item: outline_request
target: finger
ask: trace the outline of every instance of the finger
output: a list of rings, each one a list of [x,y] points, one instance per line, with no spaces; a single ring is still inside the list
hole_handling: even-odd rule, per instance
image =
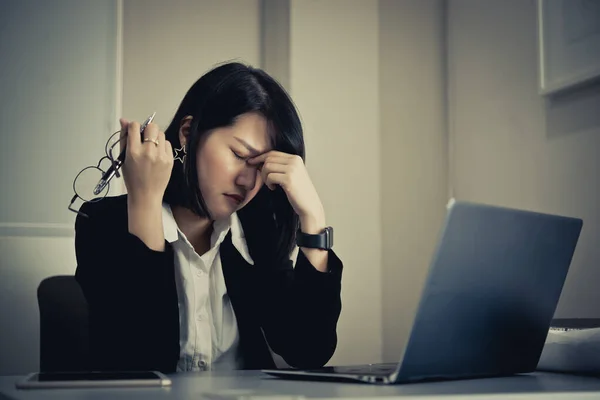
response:
[[[164,144],[165,152],[165,156],[169,158],[170,158],[171,161],[173,161],[173,156],[174,158],[172,146],[170,142],[170,141],[165,139],[165,146]]]
[[[296,156],[295,155],[287,153],[280,151],[274,150],[272,150],[262,154],[260,155],[267,155],[267,157],[272,156],[287,158],[291,158]]]
[[[261,172],[265,175],[262,175],[266,177],[266,174],[273,173],[285,173],[288,171],[289,167],[285,164],[274,162],[269,159],[262,165],[261,170]]]
[[[287,182],[287,175],[283,173],[268,173],[264,181],[267,186],[270,190],[274,190],[276,187],[276,185],[278,185],[285,189]]]
[[[278,151],[272,150],[265,153],[259,155],[255,157],[248,159],[248,162],[252,164],[257,164],[263,162],[268,158],[273,157],[288,159],[293,156],[292,155]]]
[[[159,134],[160,132],[158,126],[155,124],[148,124],[144,130],[142,134],[143,138],[143,146],[147,151],[154,152],[154,149],[160,149],[160,151],[164,151],[164,145],[161,146],[159,139]]]
[[[165,150],[165,144],[166,138],[164,132],[160,131],[159,130],[157,139],[159,142],[158,149],[162,152],[166,151]]]
[[[129,123],[130,122],[123,118],[120,118],[119,121],[121,128],[119,138],[119,148],[121,152],[125,147],[126,143],[127,131]]]
[[[125,132],[127,128],[129,123],[130,122],[123,118],[120,118],[119,121],[121,129],[121,132],[124,133],[124,130]]]
[[[266,158],[268,154],[269,153],[265,153],[258,156],[250,158],[246,161],[250,164],[258,164],[265,161]]]
[[[255,161],[258,157],[254,159],[249,159],[248,161],[250,165],[256,165],[262,163],[277,163],[285,165],[289,164],[291,160],[291,158],[283,156],[284,155],[274,155],[266,157],[260,161]]]
[[[150,139],[155,140],[153,139],[158,139],[160,130],[159,129],[158,125],[154,123],[149,123],[144,130],[143,135],[144,139]]]
[[[141,144],[140,125],[138,122],[132,122],[128,124],[127,135],[127,146],[130,152],[133,151],[137,151],[141,148]]]

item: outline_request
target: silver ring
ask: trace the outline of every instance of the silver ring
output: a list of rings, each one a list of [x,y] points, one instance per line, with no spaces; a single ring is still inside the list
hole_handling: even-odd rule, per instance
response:
[[[154,143],[158,148],[159,142],[157,139],[146,138],[144,138],[143,142],[150,142]]]

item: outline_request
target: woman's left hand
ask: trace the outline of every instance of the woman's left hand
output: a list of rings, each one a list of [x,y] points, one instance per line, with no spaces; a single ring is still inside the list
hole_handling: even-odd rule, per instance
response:
[[[320,233],[325,227],[325,215],[323,206],[301,157],[277,151],[270,151],[248,160],[249,165],[257,165],[262,164],[259,168],[263,181],[269,189],[274,190],[276,185],[279,185],[285,192],[290,203],[300,218],[301,227],[303,232],[311,234]]]

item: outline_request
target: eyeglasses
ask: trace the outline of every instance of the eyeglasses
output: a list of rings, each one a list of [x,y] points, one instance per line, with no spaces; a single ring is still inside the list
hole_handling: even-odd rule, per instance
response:
[[[74,194],[68,206],[69,210],[87,218],[89,216],[74,207],[74,203],[80,199],[82,203],[89,202],[95,202],[105,198],[110,189],[110,180],[106,182],[105,186],[101,187],[98,184],[109,170],[113,169],[115,177],[120,177],[119,168],[121,163],[118,159],[118,155],[115,147],[119,144],[121,131],[117,131],[110,136],[105,145],[105,156],[102,157],[95,166],[89,166],[82,169],[76,176],[73,182],[73,188]]]
[[[73,208],[73,204],[79,199],[83,202],[95,202],[105,198],[110,189],[110,180],[115,176],[120,177],[119,171],[125,160],[125,150],[122,150],[116,158],[115,146],[120,143],[121,137],[121,131],[117,131],[111,135],[105,145],[105,155],[99,161],[96,166],[89,166],[80,171],[75,178],[73,185],[74,195],[71,200],[68,209],[84,217],[88,217],[85,213]],[[140,135],[143,135],[145,128],[155,119],[156,111],[140,125]],[[106,169],[102,169],[102,163],[106,161],[110,162]],[[127,137],[125,132],[123,138]]]

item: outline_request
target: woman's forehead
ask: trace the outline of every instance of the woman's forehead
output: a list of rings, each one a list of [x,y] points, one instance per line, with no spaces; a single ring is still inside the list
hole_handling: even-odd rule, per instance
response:
[[[247,113],[238,117],[235,122],[228,131],[231,137],[236,141],[245,146],[261,152],[264,152],[270,150],[274,141],[274,130],[265,117],[257,113]]]

